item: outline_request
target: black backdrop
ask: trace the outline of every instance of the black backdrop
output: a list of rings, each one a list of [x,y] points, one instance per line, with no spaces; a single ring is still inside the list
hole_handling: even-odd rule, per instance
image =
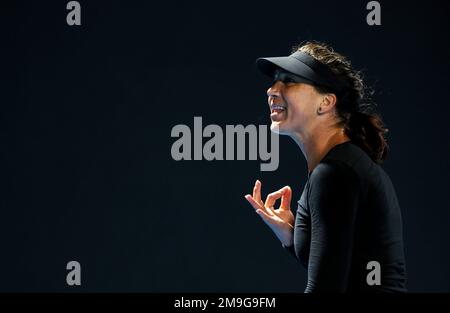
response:
[[[225,1],[193,2],[81,1],[82,25],[70,27],[66,23],[66,1],[10,1],[1,3],[1,105],[0,126],[1,144],[0,291],[172,292],[199,291],[250,292],[303,292],[307,274],[286,251],[243,198],[258,177],[263,183],[263,193],[290,184],[297,200],[306,180],[306,163],[300,151],[289,138],[280,138],[280,166],[276,172],[259,172],[260,161],[173,161],[170,152],[172,142],[170,131],[177,124],[193,125],[193,116],[202,116],[204,125],[270,124],[265,92],[270,82],[257,72],[254,63],[255,57],[288,54],[292,45],[311,39],[327,42],[349,57],[356,68],[366,70],[366,78],[376,89],[375,99],[389,129],[390,157],[384,166],[396,187],[403,214],[409,290],[415,292],[450,291],[449,170],[449,8],[445,1],[398,2],[381,1],[382,26],[367,26],[366,21],[366,1],[231,2]],[[82,268],[82,286],[66,286],[66,264],[71,260],[80,261]]]

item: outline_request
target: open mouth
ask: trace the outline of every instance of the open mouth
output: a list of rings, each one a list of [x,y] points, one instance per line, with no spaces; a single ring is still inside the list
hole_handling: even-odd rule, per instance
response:
[[[285,111],[286,109],[287,108],[281,105],[277,105],[275,104],[271,106],[271,113],[280,113]]]
[[[271,111],[270,117],[273,122],[280,122],[285,119],[286,119],[286,113],[287,107],[283,105],[276,104],[272,104],[270,107]]]

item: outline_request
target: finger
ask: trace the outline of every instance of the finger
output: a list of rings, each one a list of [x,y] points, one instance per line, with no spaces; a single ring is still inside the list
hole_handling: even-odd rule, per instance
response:
[[[245,195],[246,200],[252,205],[255,210],[262,210],[265,214],[266,212],[269,216],[272,215],[274,214],[268,210],[264,206],[264,205],[259,204],[251,195],[247,194],[248,195]]]
[[[292,197],[292,191],[290,187],[289,186],[285,186],[282,190],[282,196],[280,208],[282,210],[290,210],[290,205]]]
[[[267,223],[270,223],[271,216],[267,214],[267,213],[260,209],[258,209],[257,211],[256,209],[256,213]]]
[[[269,194],[266,199],[265,206],[267,208],[269,208],[273,209],[274,203],[275,205],[276,200],[282,197],[282,194],[281,190],[283,189],[281,189],[277,191]]]
[[[255,210],[259,210],[263,209],[260,204],[255,201],[255,200],[251,195],[247,194],[246,196],[245,194],[245,199],[250,203]]]
[[[261,182],[258,180],[256,180],[253,190],[253,198],[262,206],[264,206],[264,204],[262,200],[261,199]]]

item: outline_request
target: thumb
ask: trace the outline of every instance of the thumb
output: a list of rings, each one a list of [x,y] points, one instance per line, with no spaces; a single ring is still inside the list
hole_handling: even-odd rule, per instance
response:
[[[289,186],[285,186],[283,189],[283,194],[282,196],[280,208],[283,209],[290,209],[290,207],[292,196],[292,191],[290,187]]]
[[[267,213],[260,209],[257,209],[256,212],[265,222],[269,222],[271,218]]]

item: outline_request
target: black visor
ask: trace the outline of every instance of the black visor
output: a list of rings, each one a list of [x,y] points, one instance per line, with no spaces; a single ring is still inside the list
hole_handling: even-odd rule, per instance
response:
[[[270,57],[258,58],[256,62],[258,69],[269,77],[274,78],[276,68],[280,68],[307,80],[317,85],[327,87],[336,92],[337,93],[342,93],[345,89],[345,85],[331,70],[328,66],[318,61],[308,54],[300,51],[298,51],[288,56],[276,57]]]

